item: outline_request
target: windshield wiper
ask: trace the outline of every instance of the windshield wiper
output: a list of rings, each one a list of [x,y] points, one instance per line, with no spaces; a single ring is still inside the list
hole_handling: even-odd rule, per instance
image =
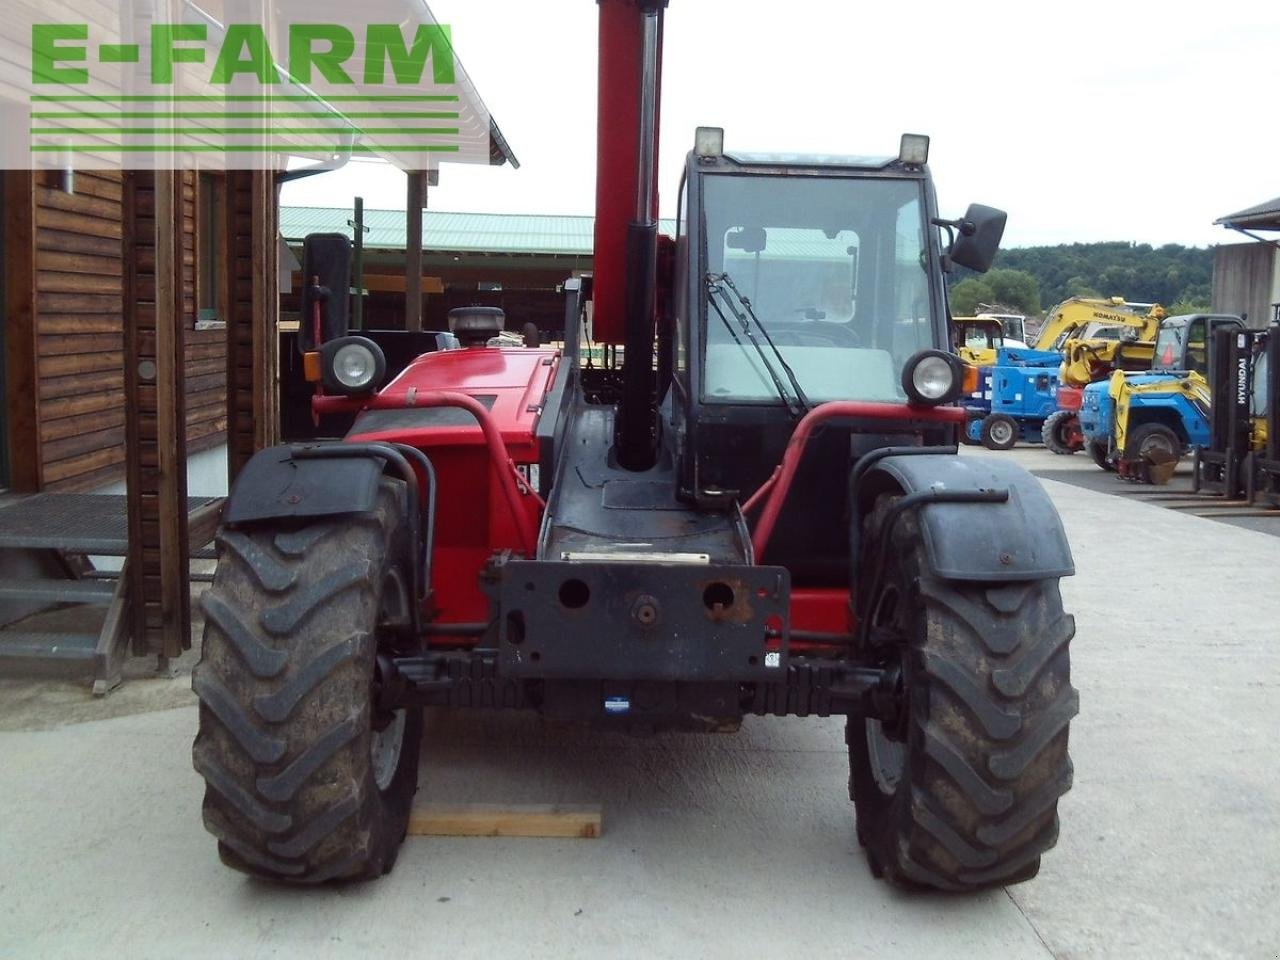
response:
[[[717,293],[739,324],[742,333],[749,339],[774,383],[777,391],[793,416],[798,417],[812,409],[812,404],[807,397],[796,375],[778,349],[764,326],[755,314],[749,299],[742,295],[727,273],[715,274],[708,273],[706,277],[708,300],[740,346],[741,341],[733,325],[721,310],[715,299]],[[751,330],[751,322],[760,331],[777,361],[786,375],[800,409],[796,409],[767,354]],[[738,309],[734,304],[735,299],[742,309]]]
[[[780,399],[782,399],[793,418],[799,418],[801,411],[797,409],[791,396],[787,391],[758,343],[751,337],[752,343],[760,357],[761,362],[768,374]],[[708,299],[709,303],[724,324],[736,344],[740,347],[745,346],[738,332],[713,297],[713,292]]]

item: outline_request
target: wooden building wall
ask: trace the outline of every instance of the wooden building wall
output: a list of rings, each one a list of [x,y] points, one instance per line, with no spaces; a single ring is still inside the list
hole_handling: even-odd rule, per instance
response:
[[[33,461],[14,471],[16,488],[64,491],[91,489],[124,479],[123,327],[122,179],[119,173],[76,171],[73,192],[63,191],[56,171],[19,175],[30,183],[29,210],[6,211],[10,221],[26,218],[31,227],[29,347],[34,371],[33,437],[14,437],[15,458]],[[226,442],[226,333],[222,329],[196,330],[197,205],[195,172],[182,176],[183,279],[188,451],[193,452]],[[26,201],[19,190],[7,189],[6,202]],[[9,294],[11,306],[22,301],[21,290]],[[27,259],[10,245],[9,255]],[[21,420],[10,428],[24,429]]]
[[[1248,327],[1262,329],[1271,323],[1273,316],[1272,304],[1280,301],[1280,250],[1270,243],[1251,242],[1247,243],[1222,245],[1215,248],[1211,304],[1215,313],[1246,314]]]

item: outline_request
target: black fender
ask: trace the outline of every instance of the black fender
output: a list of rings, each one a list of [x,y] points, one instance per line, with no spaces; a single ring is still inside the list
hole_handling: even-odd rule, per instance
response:
[[[435,522],[436,476],[433,465],[423,452],[403,444],[334,442],[308,445],[278,445],[257,452],[241,470],[230,491],[221,519],[225,527],[261,522],[367,513],[375,507],[382,474],[392,472],[405,482],[407,490],[412,629],[414,637],[420,634],[420,611],[430,589]],[[426,496],[420,499],[418,474],[415,464],[427,481]]]
[[[893,492],[912,494],[938,490],[950,492],[1009,491],[1005,502],[937,502],[921,504],[916,510],[931,572],[942,579],[962,581],[1028,581],[1073,576],[1074,560],[1058,512],[1037,479],[1007,457],[931,455],[887,456],[875,463],[858,482],[858,507],[864,517],[880,493]]]
[[[319,517],[367,512],[375,507],[380,479],[384,471],[384,460],[372,455],[359,457],[324,457],[325,444],[306,448],[313,455],[297,457],[293,445],[280,445],[261,450],[241,469],[231,489],[222,517],[223,524],[232,526],[260,521]]]

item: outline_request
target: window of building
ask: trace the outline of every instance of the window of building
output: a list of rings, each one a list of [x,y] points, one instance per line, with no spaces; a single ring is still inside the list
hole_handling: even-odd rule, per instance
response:
[[[223,303],[226,277],[226,234],[224,212],[224,182],[221,176],[210,173],[199,173],[197,179],[196,214],[196,329],[206,329],[223,325],[226,319]]]

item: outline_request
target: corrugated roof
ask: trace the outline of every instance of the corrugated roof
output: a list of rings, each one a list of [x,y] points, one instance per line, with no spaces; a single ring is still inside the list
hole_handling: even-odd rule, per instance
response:
[[[1273,199],[1217,219],[1214,223],[1232,228],[1243,229],[1280,230],[1280,196]]]
[[[593,249],[593,216],[577,216],[461,213],[426,210],[423,219],[423,248],[432,251],[508,253],[578,256],[590,256]],[[310,233],[342,233],[350,236],[353,211],[349,208],[281,206],[280,211],[280,231],[287,240],[300,241]],[[369,229],[363,238],[366,249],[406,249],[406,212],[402,210],[373,210],[365,208],[364,223]],[[664,220],[659,227],[663,233],[675,234],[674,220]]]

